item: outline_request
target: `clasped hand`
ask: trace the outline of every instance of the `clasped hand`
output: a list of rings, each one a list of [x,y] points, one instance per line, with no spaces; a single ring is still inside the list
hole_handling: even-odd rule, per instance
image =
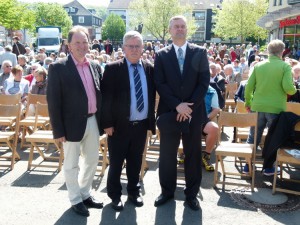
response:
[[[176,108],[176,109],[178,113],[177,117],[177,121],[180,122],[184,121],[188,119],[190,120],[192,118],[191,113],[193,112],[191,108],[190,107],[195,103],[190,103],[182,102],[184,103],[180,103]]]

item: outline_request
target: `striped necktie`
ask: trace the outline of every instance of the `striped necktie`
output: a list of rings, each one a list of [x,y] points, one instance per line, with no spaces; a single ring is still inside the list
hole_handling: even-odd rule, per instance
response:
[[[184,62],[183,52],[182,48],[179,48],[178,51],[178,59],[179,67],[182,75],[183,72],[183,68]]]
[[[134,68],[134,74],[133,72],[134,78],[135,91],[136,99],[136,105],[137,109],[139,112],[143,111],[144,107],[144,103],[142,87],[140,75],[137,68],[137,64],[132,64],[132,65]]]

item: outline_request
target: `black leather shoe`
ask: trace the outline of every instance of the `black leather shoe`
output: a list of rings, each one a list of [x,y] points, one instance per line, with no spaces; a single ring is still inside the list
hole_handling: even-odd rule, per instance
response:
[[[186,200],[187,205],[193,210],[196,211],[200,209],[200,205],[198,200],[197,198],[194,198]]]
[[[112,201],[112,208],[117,211],[119,211],[123,210],[124,207],[122,201],[119,199],[115,199],[113,200]]]
[[[158,196],[155,201],[154,206],[156,207],[164,204],[169,200],[175,197],[173,196],[175,195],[169,195],[167,196],[162,194]]]
[[[142,197],[138,195],[128,195],[128,200],[132,202],[135,206],[140,207],[144,205]]]
[[[77,214],[87,217],[90,215],[88,210],[84,204],[82,203],[84,202],[81,202],[75,205],[72,205],[72,208]]]
[[[91,195],[90,197],[83,201],[84,205],[89,208],[95,208],[99,209],[103,208],[103,204],[104,203],[100,202],[93,197]]]

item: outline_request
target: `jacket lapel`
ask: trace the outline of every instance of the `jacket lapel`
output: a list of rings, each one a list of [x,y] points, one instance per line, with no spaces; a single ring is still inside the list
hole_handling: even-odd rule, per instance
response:
[[[74,79],[77,80],[77,81],[80,85],[83,91],[84,90],[85,90],[84,86],[81,79],[80,75],[72,58],[71,55],[69,55],[66,62],[67,68],[68,66],[69,74],[73,77],[70,79]]]
[[[100,81],[99,77],[102,77],[101,76],[101,71],[99,71],[97,66],[92,61],[88,61],[90,62],[90,70],[93,77],[94,83],[97,90],[100,91]],[[99,76],[97,75],[99,74]]]

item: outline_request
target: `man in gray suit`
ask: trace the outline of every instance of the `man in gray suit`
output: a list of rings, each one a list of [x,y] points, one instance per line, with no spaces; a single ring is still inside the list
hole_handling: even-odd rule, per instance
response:
[[[12,65],[12,67],[16,66],[17,64],[17,58],[15,54],[13,53],[12,52],[12,47],[8,45],[6,46],[5,47],[5,52],[0,55],[0,72],[3,72],[3,69],[1,67],[2,63],[6,60],[7,60],[11,61]]]

